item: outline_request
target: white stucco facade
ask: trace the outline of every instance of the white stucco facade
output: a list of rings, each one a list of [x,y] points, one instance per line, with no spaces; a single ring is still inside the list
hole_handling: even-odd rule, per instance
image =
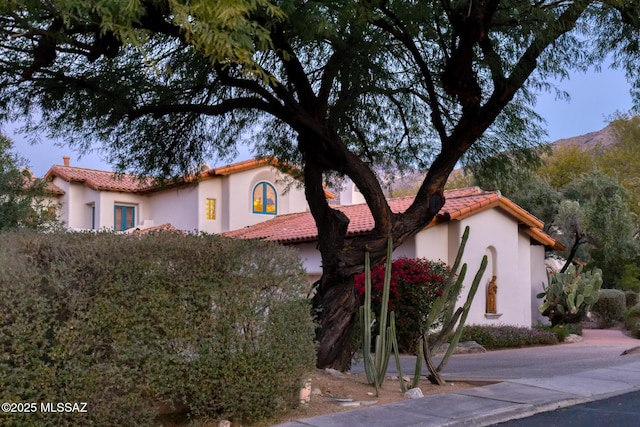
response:
[[[542,320],[537,311],[535,297],[536,291],[546,279],[544,264],[544,246],[532,244],[530,237],[519,231],[518,221],[495,207],[461,220],[442,223],[422,231],[394,251],[393,258],[416,257],[442,261],[452,267],[466,226],[470,226],[470,233],[463,256],[462,262],[467,264],[467,271],[461,296],[458,302],[459,307],[465,302],[473,279],[480,266],[483,256],[487,254],[488,264],[471,307],[466,324],[504,324],[528,327]],[[318,280],[322,271],[320,254],[316,247],[316,242],[291,245],[297,248],[312,281]],[[498,288],[496,305],[497,315],[486,314],[487,284],[495,274]]]
[[[46,177],[63,192],[57,198],[59,219],[72,230],[113,230],[116,226],[116,209],[128,209],[127,214],[133,216],[133,228],[142,229],[169,223],[175,228],[187,232],[220,233],[249,226],[274,218],[276,214],[287,214],[308,210],[303,190],[298,182],[272,165],[253,161],[212,170],[210,174],[204,173],[197,179],[163,187],[152,187],[140,190],[133,186],[122,191],[110,187],[124,186],[107,172],[72,167],[67,164],[53,167]],[[275,212],[255,212],[253,196],[255,187],[264,183],[275,190]]]
[[[115,229],[116,209],[121,218],[124,211],[133,215],[133,230],[168,224],[185,232],[244,234],[256,229],[258,234],[232,237],[243,238],[265,238],[289,244],[297,249],[312,282],[320,278],[322,271],[321,257],[313,234],[300,236],[296,233],[310,229],[293,225],[284,228],[281,221],[273,221],[277,226],[265,235],[260,235],[266,228],[252,226],[289,213],[288,219],[304,218],[305,223],[312,222],[302,186],[289,175],[283,173],[270,164],[251,161],[203,172],[199,178],[164,187],[148,186],[140,190],[133,182],[111,181],[112,173],[65,166],[53,167],[46,177],[61,190],[58,200],[60,219],[72,229]],[[469,312],[467,324],[503,324],[526,326],[546,321],[537,310],[539,303],[535,296],[547,281],[543,246],[551,243],[538,235],[532,239],[531,228],[541,231],[542,223],[497,193],[485,193],[478,189],[459,189],[451,194],[452,203],[441,216],[394,251],[393,258],[416,257],[442,261],[452,267],[466,226],[470,226],[470,234],[462,261],[467,264],[467,274],[458,304],[462,305],[483,257],[487,256],[488,264]],[[497,283],[496,313],[487,313],[487,286],[494,275]],[[366,205],[343,205],[354,211],[354,218],[364,218],[362,211]],[[259,194],[263,199],[257,201],[256,188],[268,188],[274,190],[267,198],[267,192]],[[340,195],[351,202],[360,202],[359,194]],[[258,213],[256,206],[270,206],[275,202],[276,210],[263,209]],[[400,198],[393,203],[407,203]],[[281,235],[290,232],[289,238]]]

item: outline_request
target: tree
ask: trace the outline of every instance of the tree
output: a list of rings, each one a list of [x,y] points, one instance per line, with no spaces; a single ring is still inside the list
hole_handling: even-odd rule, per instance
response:
[[[620,115],[611,122],[616,140],[614,144],[607,149],[602,151],[601,155],[598,157],[597,162],[601,170],[605,173],[612,176],[616,176],[629,193],[629,205],[631,209],[636,215],[640,215],[640,116]],[[636,234],[640,231],[636,228]]]
[[[629,194],[616,178],[607,175],[596,169],[574,179],[564,190],[565,200],[561,206],[557,219],[554,223],[563,230],[563,236],[558,236],[570,250],[569,261],[581,245],[589,246],[582,259],[601,269],[605,287],[614,287],[624,274],[625,266],[635,263],[639,250],[638,241],[633,237],[636,230],[635,216],[629,209]]]
[[[44,205],[46,194],[45,183],[34,178],[26,165],[25,160],[12,152],[13,144],[11,140],[0,133],[0,230],[21,227],[38,228],[53,219]]]
[[[633,202],[630,193],[615,175],[606,174],[594,165],[608,156],[608,150],[597,156],[581,151],[577,146],[556,149],[552,154],[543,157],[543,164],[536,167],[536,163],[521,164],[512,156],[504,155],[485,160],[486,164],[496,164],[492,168],[472,166],[475,183],[484,189],[497,190],[544,222],[546,231],[564,245],[567,249],[562,255],[566,261],[561,270],[562,274],[577,259],[603,270],[603,277],[608,287],[615,287],[625,274],[630,275],[639,250],[635,236],[638,230],[637,216],[633,211]],[[627,168],[623,157],[618,157],[620,169],[628,172],[627,180],[633,182],[632,176],[637,173]]]
[[[307,201],[318,228],[323,270],[313,301],[319,312],[318,366],[344,368],[351,359],[351,329],[359,307],[353,289],[353,275],[362,271],[365,249],[375,265],[383,260],[389,236],[397,247],[429,223],[444,203],[443,191],[448,175],[460,160],[474,161],[507,149],[536,144],[540,136],[539,118],[532,110],[537,89],[551,89],[547,78],[564,75],[572,68],[584,69],[611,54],[636,77],[640,6],[620,1],[438,1],[408,2],[391,0],[351,1],[244,0],[230,1],[132,0],[123,4],[108,0],[11,0],[0,5],[0,26],[3,36],[0,64],[0,105],[8,116],[38,112],[47,131],[82,147],[101,139],[118,167],[164,175],[188,172],[212,151],[225,156],[238,141],[252,141],[257,154],[268,154],[301,165]],[[325,201],[323,183],[333,173],[349,177],[363,194],[376,224],[373,230],[347,240],[348,218]],[[415,166],[427,172],[414,201],[405,212],[392,212],[371,165]]]
[[[543,165],[543,160],[545,153],[541,150],[522,150],[518,152],[502,153],[482,161],[467,168],[473,178],[473,182],[478,186],[486,190],[499,191],[505,196],[537,217],[544,222],[545,232],[550,233],[562,197],[560,191],[552,186],[547,178],[538,172]]]
[[[549,154],[543,157],[543,163],[538,169],[538,173],[546,178],[553,188],[561,188],[569,184],[575,178],[580,175],[592,171],[596,164],[595,154],[588,151],[584,151],[580,146],[571,144],[572,145],[563,145],[556,148]]]

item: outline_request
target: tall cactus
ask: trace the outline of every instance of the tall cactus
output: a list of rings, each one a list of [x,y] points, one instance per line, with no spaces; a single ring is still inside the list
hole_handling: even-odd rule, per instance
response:
[[[365,252],[365,298],[364,303],[360,310],[360,315],[362,320],[363,340],[363,357],[366,375],[369,383],[374,385],[378,396],[386,375],[391,351],[393,349],[400,376],[401,386],[404,390],[404,385],[401,374],[395,325],[395,312],[389,313],[389,326],[387,326],[387,316],[391,276],[393,247],[391,238],[389,238],[387,248],[385,271],[383,286],[382,305],[378,323],[378,334],[375,341],[375,354],[371,355],[371,329],[374,323],[371,311],[371,270],[369,253]]]
[[[437,298],[429,314],[422,342],[424,358],[429,372],[428,378],[431,383],[439,385],[445,385],[440,373],[446,365],[458,342],[472,302],[488,262],[487,256],[483,257],[481,264],[474,278],[464,305],[455,310],[455,305],[461,291],[467,268],[466,263],[462,265],[460,272],[456,276],[470,232],[468,225],[464,231],[455,261],[450,274],[445,284],[442,295]],[[444,342],[448,337],[451,337],[446,352],[437,368],[433,361],[432,350]],[[437,322],[441,322],[441,328],[435,336],[431,337],[431,330]]]

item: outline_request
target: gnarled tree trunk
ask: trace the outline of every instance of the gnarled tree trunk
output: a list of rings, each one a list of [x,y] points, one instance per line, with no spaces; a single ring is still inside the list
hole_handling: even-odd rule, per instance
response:
[[[369,252],[374,265],[384,261],[388,237],[392,237],[395,248],[399,246],[429,223],[444,204],[443,189],[447,178],[456,161],[452,158],[436,161],[430,171],[425,184],[418,194],[419,202],[405,213],[398,214],[392,213],[378,181],[373,173],[361,160],[354,157],[349,159],[349,166],[341,170],[334,165],[339,163],[339,149],[334,149],[329,156],[325,152],[320,155],[306,155],[304,172],[306,197],[318,229],[318,249],[322,255],[323,274],[316,287],[313,303],[318,323],[317,336],[318,342],[317,367],[344,370],[349,366],[353,353],[353,331],[357,317],[359,306],[353,283],[353,275],[363,271],[365,252]],[[324,196],[323,171],[328,170],[318,159],[331,160],[333,170],[341,171],[354,181],[364,196],[375,223],[374,229],[363,235],[353,237],[347,235],[349,220],[344,213],[329,206]],[[303,147],[317,147],[321,144],[299,144]]]

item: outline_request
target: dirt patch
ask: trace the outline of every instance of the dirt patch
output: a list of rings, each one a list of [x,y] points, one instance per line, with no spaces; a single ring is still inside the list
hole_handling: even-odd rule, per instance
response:
[[[367,384],[366,374],[344,374],[344,378],[337,378],[322,370],[317,370],[311,378],[312,393],[309,403],[281,416],[265,425],[271,425],[311,417],[389,403],[406,400],[400,387],[398,378],[389,377],[385,380],[379,396],[375,396],[375,389],[373,385]],[[423,377],[418,385],[425,395],[453,392],[472,387],[477,385],[462,382],[448,383],[443,386],[433,385]],[[358,406],[342,406],[337,399],[350,399],[354,402],[364,402]],[[347,405],[353,405],[355,403],[341,402]]]

